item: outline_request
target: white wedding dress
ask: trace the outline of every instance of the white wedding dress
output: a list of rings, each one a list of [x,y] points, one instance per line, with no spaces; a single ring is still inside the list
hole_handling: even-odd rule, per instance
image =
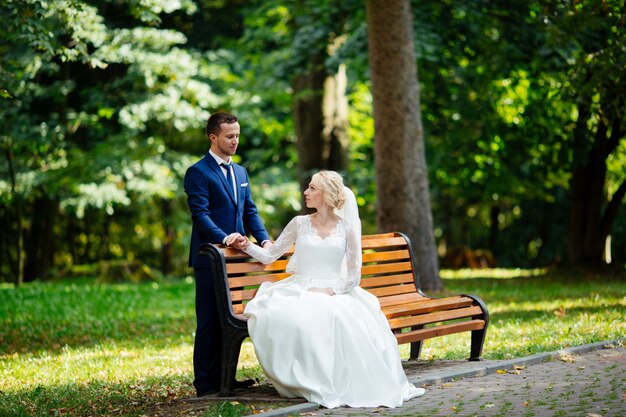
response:
[[[297,259],[296,273],[285,280],[262,284],[253,300],[248,303],[244,313],[248,318],[248,329],[260,364],[278,392],[285,397],[302,397],[328,408],[341,406],[362,407],[386,406],[391,407],[401,406],[405,400],[424,394],[424,390],[409,383],[403,370],[396,340],[381,310],[376,297],[359,287],[361,262],[360,235],[347,221],[341,219],[328,237],[320,237],[311,223],[310,216],[297,216],[287,226],[271,248],[267,250],[251,244],[245,251],[262,263],[272,263],[295,243]],[[313,287],[332,288],[337,295],[332,296],[307,290]]]

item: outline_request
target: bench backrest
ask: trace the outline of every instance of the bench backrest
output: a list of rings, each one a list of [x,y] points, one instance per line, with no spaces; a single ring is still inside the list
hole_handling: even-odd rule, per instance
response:
[[[380,299],[381,307],[390,306],[403,303],[408,298],[415,300],[416,291],[421,294],[419,287],[419,282],[413,268],[412,251],[407,239],[402,233],[387,233],[362,236],[363,257],[361,287],[369,291]],[[279,259],[271,264],[264,265],[254,260],[244,253],[230,248],[220,248],[224,257],[230,292],[231,303],[234,314],[242,314],[246,303],[253,298],[260,284],[266,281],[274,282],[290,276],[285,270],[289,258],[293,252],[293,248]]]

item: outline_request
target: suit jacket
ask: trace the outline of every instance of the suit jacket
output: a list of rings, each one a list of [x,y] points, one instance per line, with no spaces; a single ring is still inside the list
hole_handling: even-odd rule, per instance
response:
[[[210,267],[207,257],[197,255],[201,243],[222,243],[225,237],[233,232],[237,232],[243,235],[251,234],[259,242],[269,240],[269,236],[258,213],[257,208],[251,197],[248,174],[245,168],[233,162],[233,168],[238,196],[236,201],[232,191],[232,185],[228,184],[222,169],[208,152],[203,158],[187,169],[184,181],[184,187],[193,221],[189,259],[189,266],[196,268],[206,268]]]

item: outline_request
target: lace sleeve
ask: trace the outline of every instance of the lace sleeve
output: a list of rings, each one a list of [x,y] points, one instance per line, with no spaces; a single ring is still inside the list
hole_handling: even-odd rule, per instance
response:
[[[362,255],[361,250],[361,243],[357,234],[351,226],[348,226],[346,230],[346,254],[345,252],[347,273],[341,275],[340,278],[333,287],[333,291],[337,294],[343,294],[360,284],[361,276]]]
[[[243,251],[264,264],[270,264],[276,260],[288,250],[295,241],[297,236],[297,217],[290,221],[272,246],[268,249],[266,249],[254,244],[251,244]]]

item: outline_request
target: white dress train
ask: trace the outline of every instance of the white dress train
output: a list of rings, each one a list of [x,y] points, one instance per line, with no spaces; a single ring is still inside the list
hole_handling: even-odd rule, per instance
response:
[[[262,284],[253,300],[248,303],[244,313],[248,318],[248,328],[259,362],[277,391],[284,397],[302,397],[328,408],[341,406],[362,407],[388,406],[399,407],[408,399],[424,394],[424,390],[409,383],[403,370],[395,337],[390,330],[376,297],[359,287],[361,260],[360,239],[348,222],[341,220],[327,238],[321,238],[312,225],[309,216],[296,216],[286,227],[271,249],[267,250],[251,244],[246,252],[263,263],[271,263],[279,257],[295,242],[297,258],[297,273],[282,281]],[[333,288],[336,294],[332,296],[307,290],[312,287]],[[342,272],[344,254],[347,272]]]

